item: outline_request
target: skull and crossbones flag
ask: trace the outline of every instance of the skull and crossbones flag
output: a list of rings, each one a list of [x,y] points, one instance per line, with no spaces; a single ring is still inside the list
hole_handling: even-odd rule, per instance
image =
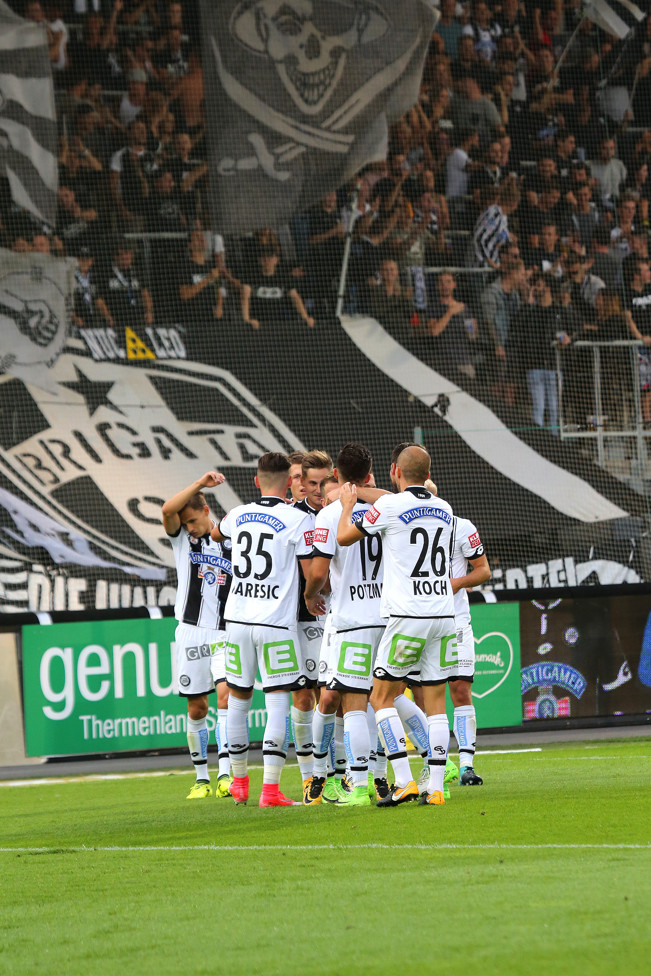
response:
[[[438,15],[429,0],[219,0],[202,0],[206,119],[209,142],[212,218],[222,232],[243,234],[261,227],[281,224],[351,178],[364,164],[383,157],[387,147],[388,125],[407,111],[417,100],[424,61]]]
[[[21,207],[30,211],[47,224],[54,225],[57,200],[57,135],[54,93],[45,25],[25,20],[0,0],[0,176],[7,176],[13,200]]]

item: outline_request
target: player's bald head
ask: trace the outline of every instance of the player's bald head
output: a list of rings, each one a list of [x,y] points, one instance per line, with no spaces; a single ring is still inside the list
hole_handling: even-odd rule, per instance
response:
[[[414,445],[406,448],[401,452],[397,460],[396,466],[402,477],[407,483],[418,484],[423,484],[428,477],[430,472],[430,456],[424,448]]]

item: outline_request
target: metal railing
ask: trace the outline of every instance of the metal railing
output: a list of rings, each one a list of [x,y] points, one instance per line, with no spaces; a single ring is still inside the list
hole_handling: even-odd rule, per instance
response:
[[[646,430],[643,412],[639,349],[647,348],[640,340],[580,341],[572,343],[571,359],[557,349],[556,354],[559,401],[559,431],[561,439],[594,441],[596,448],[595,462],[639,490],[644,490],[650,479],[648,440],[651,436],[651,428]]]

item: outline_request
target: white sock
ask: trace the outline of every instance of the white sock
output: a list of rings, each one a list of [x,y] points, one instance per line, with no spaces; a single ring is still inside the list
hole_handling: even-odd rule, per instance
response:
[[[375,719],[375,713],[369,702],[366,713],[369,738],[369,760],[368,767],[369,773],[375,776],[375,770],[377,754],[376,744],[378,740],[377,733],[377,727]]]
[[[450,736],[448,720],[445,713],[428,716],[429,742],[429,757],[428,761],[430,772],[430,779],[427,793],[442,792]]]
[[[376,711],[376,719],[379,735],[388,759],[392,765],[395,782],[399,788],[406,787],[413,778],[407,756],[406,748],[405,733],[396,708],[390,707]]]
[[[454,734],[458,744],[460,767],[473,766],[476,741],[476,714],[474,705],[455,707],[453,724]]]
[[[278,784],[285,761],[289,744],[289,692],[269,692],[264,695],[267,714],[267,723],[265,729],[263,744],[263,784]]]
[[[230,763],[234,777],[242,778],[247,775],[247,770],[249,743],[248,716],[252,699],[241,699],[230,695],[229,700],[229,706],[227,710],[227,738]]]
[[[344,713],[344,744],[352,779],[353,786],[368,786],[368,760],[370,749],[370,743],[366,713],[360,710],[355,710]]]
[[[294,743],[302,780],[306,780],[313,775],[314,760],[313,755],[314,746],[313,731],[313,711],[301,711],[292,705],[291,712],[292,735]]]
[[[314,750],[313,775],[323,778],[326,778],[330,747],[334,736],[335,724],[335,714],[323,715],[317,706],[313,716],[312,726]]]
[[[335,773],[335,747],[334,724],[333,722],[333,732],[327,757],[327,777],[333,777]]]
[[[382,741],[378,734],[377,738],[375,770],[374,773],[374,779],[387,779],[387,758]]]
[[[428,736],[427,717],[415,702],[410,699],[403,693],[394,700],[395,707],[411,742],[424,760],[428,757]]]
[[[191,719],[188,714],[187,719],[187,738],[191,759],[195,767],[196,776],[197,780],[209,781],[210,777],[208,771],[207,760],[208,732],[206,718],[195,720]]]
[[[230,774],[230,760],[228,752],[227,720],[228,714],[228,708],[218,708],[218,718],[215,730],[218,749],[218,773],[219,777]]]
[[[342,778],[346,771],[347,759],[344,744],[344,721],[343,717],[335,716],[335,758],[334,762],[335,774],[336,778]]]

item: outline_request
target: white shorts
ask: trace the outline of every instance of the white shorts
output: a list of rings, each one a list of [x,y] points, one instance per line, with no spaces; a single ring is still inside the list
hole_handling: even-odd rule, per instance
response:
[[[211,666],[211,647],[218,635],[216,631],[187,624],[178,623],[175,633],[175,637],[177,656],[177,671],[178,695],[185,697],[191,697],[209,694],[215,690]]]
[[[280,689],[291,689],[305,687],[306,679],[300,668],[300,658],[299,639],[297,631],[256,625],[247,625],[228,622],[224,642],[226,680],[228,685],[243,691],[252,690],[258,669],[261,677],[263,691],[267,692]]]
[[[426,685],[443,684],[452,675],[457,662],[455,623],[453,617],[432,618],[390,617],[379,646],[373,675],[382,680],[404,681],[411,677]]]
[[[377,652],[385,627],[371,627],[335,632],[331,634],[329,656],[330,666],[328,672],[327,689],[344,692],[370,693],[372,689],[373,673]]]
[[[302,674],[306,679],[305,687],[315,688],[317,680],[320,650],[324,634],[324,618],[319,618],[314,621],[298,621],[299,648],[300,656],[299,664]]]
[[[211,644],[211,651],[212,651],[210,664],[213,681],[215,685],[226,680],[225,669],[224,642],[225,636],[225,632],[221,631],[219,635],[219,640]]]
[[[332,623],[332,615],[328,613],[325,619],[323,635],[319,652],[318,677],[317,687],[323,687],[327,684],[330,665],[330,641],[334,631]]]
[[[475,666],[475,643],[472,625],[469,623],[462,627],[458,625],[457,630],[457,653],[458,657],[456,666],[453,673],[449,676],[449,680],[453,680],[459,678],[472,682],[474,676]]]

